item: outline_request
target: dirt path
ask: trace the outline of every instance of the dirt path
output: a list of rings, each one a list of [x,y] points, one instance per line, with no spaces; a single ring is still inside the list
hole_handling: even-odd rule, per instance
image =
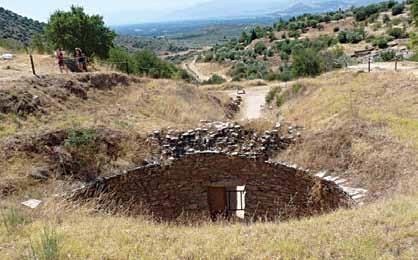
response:
[[[195,56],[193,60],[190,62],[186,62],[183,64],[183,68],[191,73],[199,82],[203,82],[208,80],[210,78],[207,76],[202,74],[196,66],[197,56]]]
[[[270,89],[270,86],[263,86],[259,87],[254,87],[245,89],[245,94],[240,95],[243,101],[240,114],[239,119],[244,120],[253,120],[261,118],[263,115],[263,111],[265,107],[265,98]],[[229,90],[227,91],[222,91],[232,97],[237,97],[237,90]]]

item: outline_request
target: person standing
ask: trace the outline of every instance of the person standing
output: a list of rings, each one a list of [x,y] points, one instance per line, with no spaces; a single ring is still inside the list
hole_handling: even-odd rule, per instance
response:
[[[80,48],[76,48],[75,51],[75,55],[77,67],[79,72],[87,72],[86,59],[86,58],[81,49]]]
[[[64,53],[62,49],[63,48],[59,48],[56,52],[56,57],[59,68],[61,73],[63,73],[64,70],[67,74],[68,73],[68,69],[65,64],[64,59]]]

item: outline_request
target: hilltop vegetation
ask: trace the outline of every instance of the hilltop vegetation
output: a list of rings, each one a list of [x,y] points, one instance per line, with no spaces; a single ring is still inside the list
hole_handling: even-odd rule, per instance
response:
[[[23,47],[23,44],[28,44],[32,39],[36,35],[42,33],[44,24],[29,18],[24,17],[17,14],[13,12],[0,7],[0,45],[14,48],[19,47]]]
[[[216,45],[209,51],[202,54],[198,60],[205,62],[221,62],[231,64],[232,68],[230,72],[231,76],[234,80],[262,78],[271,80],[276,79],[287,80],[300,76],[315,76],[322,72],[345,66],[352,62],[345,48],[351,48],[355,45],[372,47],[379,49],[386,49],[391,41],[410,38],[414,37],[413,22],[413,12],[410,16],[412,0],[405,3],[398,3],[394,1],[389,1],[362,7],[354,8],[321,14],[306,14],[291,18],[287,21],[281,20],[271,27],[257,27],[249,33],[243,32],[240,38],[221,45]],[[303,61],[304,55],[297,55],[302,52],[306,54],[318,53],[315,57],[314,70],[308,71],[303,68],[312,67],[308,60]],[[295,59],[299,62],[294,64]]]

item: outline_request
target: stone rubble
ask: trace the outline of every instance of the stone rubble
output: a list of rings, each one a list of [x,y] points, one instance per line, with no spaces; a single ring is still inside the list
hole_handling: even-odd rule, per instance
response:
[[[154,131],[147,139],[150,143],[158,146],[161,150],[161,160],[170,160],[181,157],[187,154],[191,154],[201,152],[220,152],[234,156],[257,157],[264,156],[268,158],[275,152],[286,148],[295,141],[302,135],[297,131],[297,127],[292,126],[285,129],[281,124],[277,124],[272,130],[259,134],[254,130],[246,129],[237,123],[213,122],[202,121],[200,127],[192,130],[182,132],[171,129],[158,131]]]

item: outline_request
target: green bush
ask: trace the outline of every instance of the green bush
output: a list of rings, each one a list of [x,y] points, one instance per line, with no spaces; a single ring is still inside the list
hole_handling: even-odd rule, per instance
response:
[[[390,50],[389,51],[385,51],[380,54],[380,58],[384,61],[391,61],[395,59],[396,55],[396,53],[394,51]]]
[[[383,17],[383,23],[386,24],[387,24],[391,21],[390,17],[386,14],[384,14]]]
[[[131,55],[126,51],[121,48],[111,48],[109,52],[109,57],[107,61],[118,70],[121,71],[130,73],[134,73],[134,69],[135,65]],[[127,62],[128,64],[125,63]]]
[[[278,79],[285,82],[289,81],[293,79],[293,75],[292,72],[291,67],[290,67],[286,65],[280,68],[280,72],[278,76]]]
[[[280,95],[276,97],[276,105],[279,109],[285,102],[285,97],[282,95]]]
[[[260,55],[263,54],[263,53],[267,48],[263,42],[259,42],[255,45],[254,50],[255,52]]]
[[[380,48],[380,49],[384,49],[388,47],[389,38],[388,37],[380,36],[374,39],[372,43],[373,43],[373,46],[376,46]]]
[[[338,37],[338,41],[341,43],[358,43],[363,40],[365,39],[366,33],[364,29],[365,28],[357,28],[351,31],[343,31],[339,32]]]
[[[395,27],[390,29],[387,32],[387,34],[395,38],[396,39],[403,38],[404,34],[403,30],[400,28]]]
[[[406,7],[402,4],[395,4],[397,5],[393,6],[392,11],[392,15],[396,16],[397,15],[402,14],[405,8]]]
[[[300,32],[296,30],[291,30],[293,31],[289,31],[288,34],[290,38],[299,38],[301,34]]]
[[[302,89],[302,85],[298,83],[297,83],[293,85],[292,88],[292,92],[295,94],[300,93],[298,92]]]
[[[280,91],[280,87],[273,87],[275,88],[271,88],[267,94],[265,98],[266,103],[269,105],[271,104],[276,97],[277,95]]]
[[[234,81],[237,81],[242,79],[246,79],[250,80],[255,79],[267,79],[269,72],[266,63],[255,60],[249,60],[245,62],[246,63],[242,62],[238,63],[233,66],[230,72],[231,75]]]
[[[77,148],[90,145],[94,143],[96,141],[97,135],[96,131],[92,129],[81,129],[83,130],[70,129],[68,135],[64,142],[64,146],[67,147],[72,147]]]
[[[300,49],[296,51],[292,54],[292,61],[293,59],[292,70],[293,74],[297,77],[302,76],[315,76],[320,74],[323,70],[323,64],[324,62],[322,57],[318,53],[318,52],[312,49],[308,48],[309,49]]]
[[[415,22],[415,26],[418,27],[418,1],[414,0],[416,1],[413,1],[411,8],[411,12],[412,18],[413,18]]]
[[[216,74],[213,74],[215,75],[211,75],[213,76],[202,84],[206,84],[212,85],[216,84],[222,84],[226,82],[226,80],[222,77]]]
[[[128,62],[128,68],[130,73],[138,75],[146,75],[153,78],[163,78],[182,79],[187,81],[191,81],[191,76],[185,71],[176,67],[174,64],[168,62],[161,59],[155,54],[148,50],[139,51],[133,54],[131,54],[124,50],[120,48],[112,48],[109,52],[109,57],[108,62],[115,65],[117,69],[123,72],[127,72],[126,62]]]

